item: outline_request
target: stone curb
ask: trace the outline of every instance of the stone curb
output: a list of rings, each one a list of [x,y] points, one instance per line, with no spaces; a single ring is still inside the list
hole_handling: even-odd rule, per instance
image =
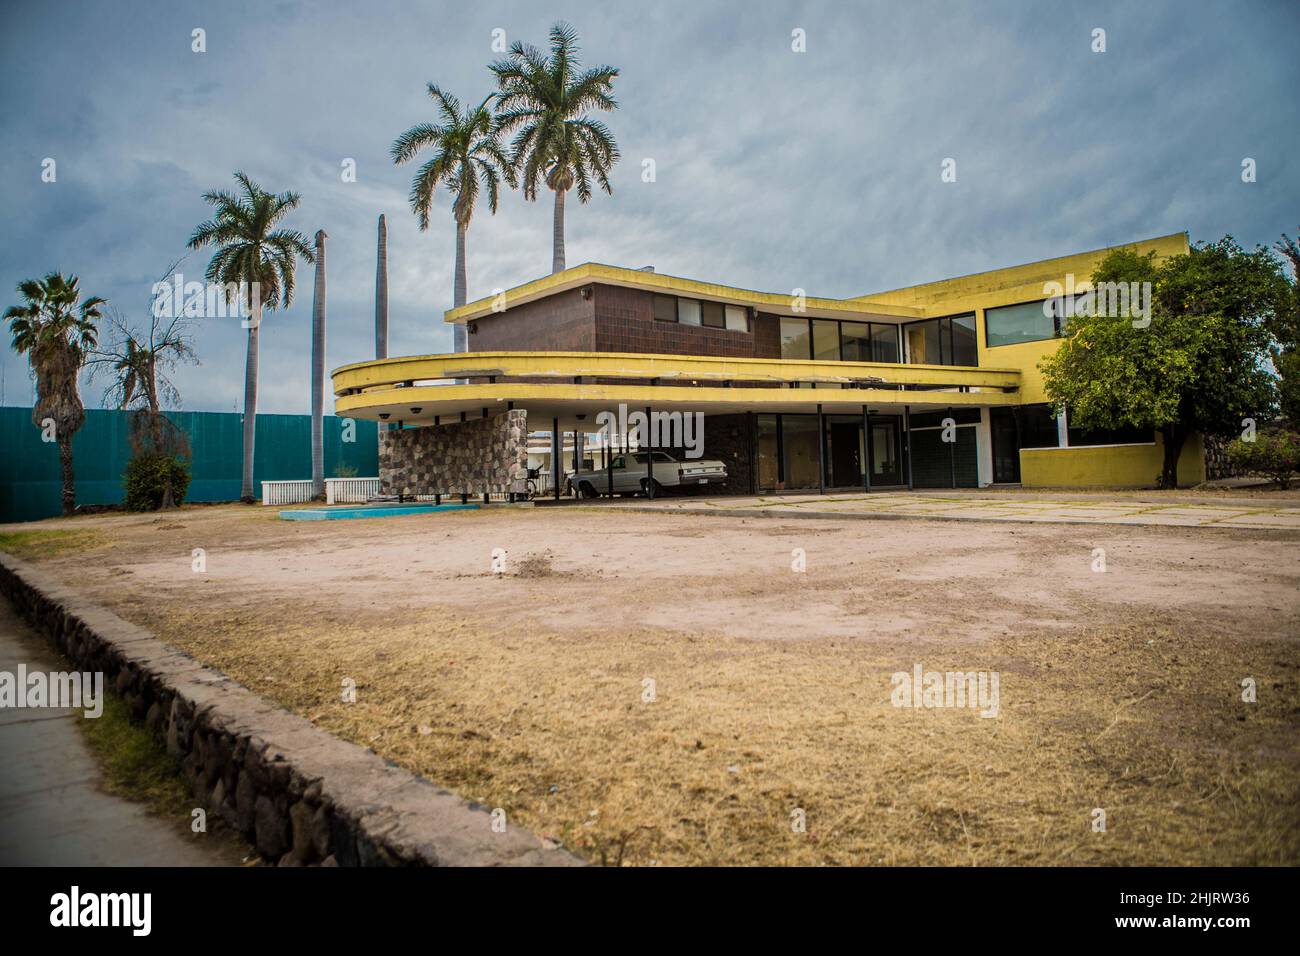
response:
[[[0,551],[0,590],[33,628],[47,638],[80,670],[104,673],[104,684],[123,697],[134,716],[165,739],[169,751],[181,758],[184,776],[196,799],[246,837],[266,860],[284,865],[397,866],[575,866],[584,862],[561,848],[550,848],[529,831],[512,826],[502,833],[492,832],[490,810],[463,799],[266,701],[229,678],[163,643],[145,630],[92,603],[25,562]]]

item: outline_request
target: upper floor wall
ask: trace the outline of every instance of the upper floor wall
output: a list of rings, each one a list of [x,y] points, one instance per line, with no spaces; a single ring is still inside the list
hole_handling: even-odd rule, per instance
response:
[[[1107,253],[1122,248],[1154,252],[1161,258],[1188,252],[1187,233],[1178,234],[845,300],[805,298],[797,309],[790,296],[756,292],[641,271],[585,264],[448,312],[446,320],[467,322],[470,351],[557,351],[695,355],[722,358],[786,358],[978,366],[1021,370],[1021,402],[1038,404],[1046,399],[1038,363],[1059,346],[1060,325],[1043,308],[1047,283],[1086,283]]]

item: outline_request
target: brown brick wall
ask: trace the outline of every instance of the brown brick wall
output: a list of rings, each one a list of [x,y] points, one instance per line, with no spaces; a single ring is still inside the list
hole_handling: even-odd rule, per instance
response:
[[[580,351],[702,355],[711,357],[780,358],[779,317],[760,312],[746,332],[657,321],[653,317],[653,292],[595,283],[592,296],[584,301],[578,288],[510,308],[506,312],[475,319],[468,339],[470,351]]]
[[[493,351],[595,351],[594,299],[583,299],[578,288],[513,307],[500,314],[493,314],[472,321],[473,331],[468,337],[468,347],[470,352]]]

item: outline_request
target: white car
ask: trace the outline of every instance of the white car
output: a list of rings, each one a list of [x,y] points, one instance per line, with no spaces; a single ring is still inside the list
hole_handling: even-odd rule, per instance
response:
[[[594,498],[609,492],[611,472],[614,494],[646,494],[648,482],[646,452],[615,454],[610,469],[585,470],[567,475],[568,490],[583,498]],[[679,461],[665,452],[653,452],[653,468],[654,492],[657,496],[663,488],[699,486],[723,481],[727,478],[726,465],[721,461],[704,459]]]

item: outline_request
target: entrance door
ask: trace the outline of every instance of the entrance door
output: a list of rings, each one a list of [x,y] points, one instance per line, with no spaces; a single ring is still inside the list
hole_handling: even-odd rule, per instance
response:
[[[901,425],[899,418],[873,415],[871,419],[871,485],[903,485],[901,445],[900,439]]]
[[[990,410],[990,424],[994,470],[993,479],[995,483],[1019,483],[1021,479],[1019,455],[1020,439],[1016,418],[1016,409],[996,407]]]
[[[829,468],[827,487],[842,488],[859,488],[862,484],[861,453],[862,421],[860,416],[826,416],[826,426],[828,446],[826,456]]]

